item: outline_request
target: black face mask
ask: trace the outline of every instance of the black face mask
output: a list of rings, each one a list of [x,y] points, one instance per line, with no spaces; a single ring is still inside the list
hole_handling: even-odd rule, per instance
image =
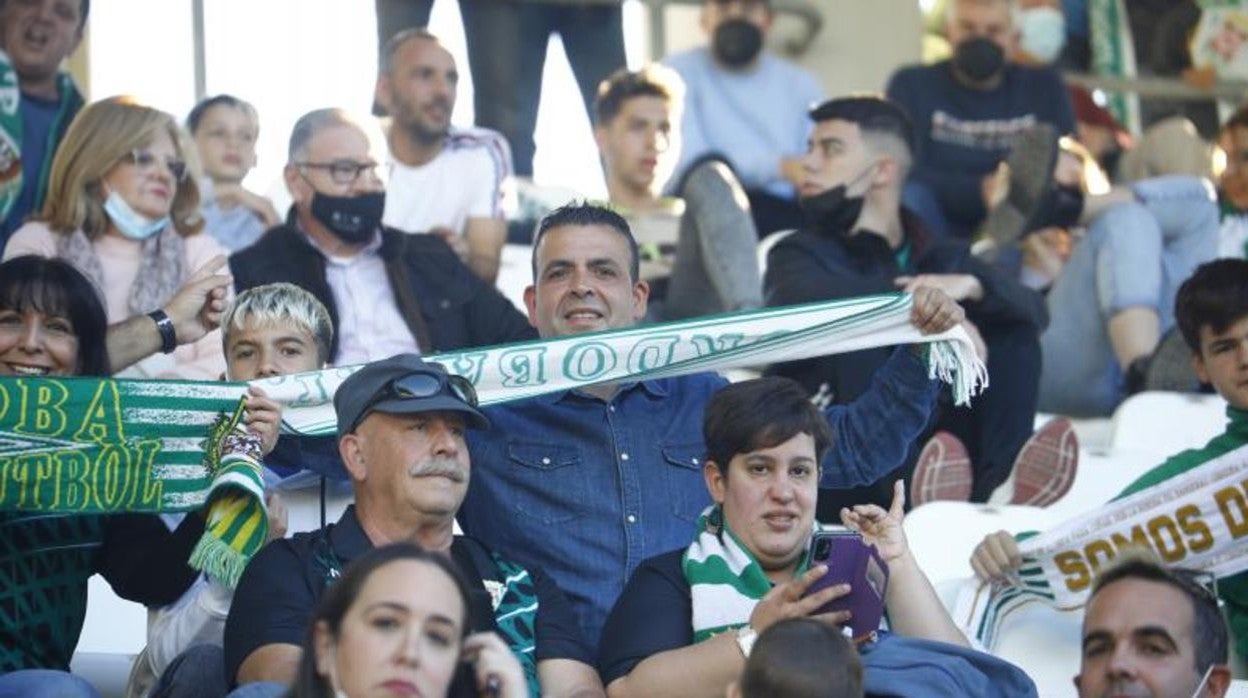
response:
[[[754,24],[744,19],[734,18],[720,23],[713,35],[712,50],[716,58],[725,65],[731,68],[741,68],[752,62],[761,52],[763,41],[762,31]]]
[[[952,60],[957,69],[967,78],[976,83],[984,83],[999,75],[1005,67],[1005,55],[1003,50],[998,44],[984,37],[975,37],[960,44],[956,49]]]
[[[822,193],[800,199],[799,203],[808,223],[823,232],[838,235],[848,235],[860,216],[865,204],[864,196],[848,197],[846,184],[840,184]]]
[[[846,182],[835,186],[821,193],[800,199],[799,204],[808,223],[823,232],[838,235],[849,235],[862,212],[865,204],[865,193],[854,196],[848,196],[848,186],[857,183],[872,172],[875,162]]]
[[[1050,227],[1069,228],[1077,224],[1083,211],[1085,194],[1079,186],[1057,185],[1050,190],[1036,215],[1036,219],[1027,227],[1032,231]]]
[[[311,209],[313,218],[327,227],[334,235],[347,244],[357,245],[369,242],[380,226],[385,206],[385,192],[366,193],[353,196],[333,196],[314,191]]]

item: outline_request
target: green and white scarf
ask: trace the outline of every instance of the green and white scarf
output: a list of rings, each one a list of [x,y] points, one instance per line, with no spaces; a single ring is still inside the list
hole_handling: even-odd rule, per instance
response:
[[[1219,579],[1248,569],[1248,445],[1144,490],[1115,501],[1039,535],[1018,542],[1023,562],[1012,581],[998,587],[973,579],[964,585],[955,603],[953,616],[966,632],[991,652],[1004,621],[1023,607],[1038,601],[1063,611],[1083,607],[1098,572],[1110,564],[1119,553],[1131,549],[1149,548],[1163,563],[1212,572]]]
[[[0,379],[0,510],[26,510],[62,513],[166,512],[194,510],[209,502],[208,529],[191,562],[231,586],[266,535],[260,468],[250,447],[237,436],[247,383],[25,377]],[[952,385],[956,401],[963,404],[987,382],[986,371],[961,327],[939,336],[922,336],[909,323],[910,297],[902,293],[734,314],[427,356],[475,382],[482,404],[493,404],[605,382],[632,381],[749,366],[898,344],[927,343],[929,373]],[[337,425],[331,400],[338,385],[358,367],[347,367],[254,381],[283,406],[283,432],[309,435],[333,434]]]
[[[756,559],[728,528],[718,505],[712,505],[702,512],[697,523],[698,536],[685,552],[682,565],[684,575],[690,586],[694,642],[698,643],[725,632],[734,630],[747,624],[756,605],[772,588],[772,583]],[[808,565],[808,556],[804,552],[795,575],[804,573]],[[816,521],[811,533],[820,529]]]

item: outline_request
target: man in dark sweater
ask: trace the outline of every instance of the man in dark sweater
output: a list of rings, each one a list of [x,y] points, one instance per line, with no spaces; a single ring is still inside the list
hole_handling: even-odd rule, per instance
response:
[[[521,313],[493,287],[479,279],[438,236],[406,234],[381,225],[386,197],[367,134],[341,109],[322,109],[305,114],[293,128],[284,176],[294,202],[286,222],[266,232],[257,243],[232,255],[229,265],[238,291],[273,282],[289,282],[308,290],[327,308],[333,327],[330,363],[337,365],[363,364],[398,353],[429,353],[536,338],[536,333]]]
[[[936,421],[965,444],[974,468],[973,500],[983,501],[1007,478],[1017,453],[1032,432],[1040,364],[1039,334],[1048,321],[1042,296],[971,255],[965,242],[932,242],[917,217],[901,206],[902,187],[911,166],[914,136],[909,120],[897,105],[877,97],[852,97],[827,101],[810,112],[815,124],[800,193],[809,224],[777,243],[770,253],[765,278],[766,304],[779,306],[927,287],[939,288],[966,308],[968,329],[986,351],[991,385],[970,407],[943,406]],[[798,380],[812,392],[838,403],[852,401],[868,388],[867,381],[888,355],[882,350],[863,351],[782,364],[775,371]],[[904,468],[866,491],[821,492],[820,511],[835,512],[844,504],[865,501],[887,502],[892,483],[905,472]]]
[[[1012,20],[1014,0],[950,0],[946,28],[955,53],[952,59],[927,66],[911,66],[900,69],[889,79],[887,97],[902,107],[914,123],[917,137],[915,165],[902,201],[916,212],[937,236],[969,237],[986,215],[981,184],[1008,152],[1017,134],[1037,123],[1050,123],[1061,133],[1074,133],[1075,124],[1070,99],[1059,74],[1049,67],[1025,67],[1009,62],[1017,48],[1018,32]]]

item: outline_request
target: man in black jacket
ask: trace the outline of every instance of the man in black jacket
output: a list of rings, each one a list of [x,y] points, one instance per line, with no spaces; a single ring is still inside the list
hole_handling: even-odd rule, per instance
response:
[[[928,285],[942,290],[966,308],[968,330],[986,354],[991,385],[969,408],[946,405],[938,411],[937,424],[965,444],[974,472],[972,500],[983,501],[1009,476],[1015,457],[1032,432],[1040,367],[1039,333],[1048,322],[1043,297],[974,257],[965,242],[934,243],[925,233],[917,217],[901,207],[901,191],[912,163],[914,135],[908,118],[896,104],[877,97],[852,97],[831,100],[811,110],[815,126],[804,164],[805,176],[799,192],[808,224],[775,245],[769,255],[765,279],[766,303],[778,306],[906,290]],[[887,350],[873,349],[782,364],[775,371],[800,381],[812,392],[837,403],[850,402],[867,388],[870,377],[886,358]],[[820,513],[837,511],[843,503],[886,502],[893,481],[905,473],[905,468],[866,490],[820,494]]]
[[[320,109],[302,116],[292,131],[284,177],[294,202],[286,223],[269,230],[257,243],[231,256],[230,265],[237,291],[277,281],[294,283],[309,291],[328,308],[334,328],[330,362],[336,365],[364,363],[400,353],[428,353],[517,341],[537,336],[522,314],[496,289],[478,279],[442,239],[431,235],[410,235],[381,226],[386,197],[366,132],[340,109]]]

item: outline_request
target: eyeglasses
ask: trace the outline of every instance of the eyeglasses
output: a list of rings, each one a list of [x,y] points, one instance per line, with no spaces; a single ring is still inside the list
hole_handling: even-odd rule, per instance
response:
[[[360,414],[352,424],[347,433],[354,431],[375,405],[391,400],[414,399],[427,398],[446,393],[473,408],[478,406],[478,396],[472,383],[462,376],[437,372],[416,371],[387,383],[369,398]]]
[[[303,168],[320,169],[328,171],[334,183],[341,185],[349,185],[354,183],[366,170],[376,176],[377,163],[373,162],[364,163],[347,159],[323,163],[309,162],[295,163],[298,167]]]
[[[140,149],[134,149],[124,158],[136,167],[138,171],[144,174],[150,173],[157,165],[160,160],[158,156],[148,151]],[[163,164],[177,182],[185,180],[188,174],[188,169],[185,161],[177,158],[164,158]]]

